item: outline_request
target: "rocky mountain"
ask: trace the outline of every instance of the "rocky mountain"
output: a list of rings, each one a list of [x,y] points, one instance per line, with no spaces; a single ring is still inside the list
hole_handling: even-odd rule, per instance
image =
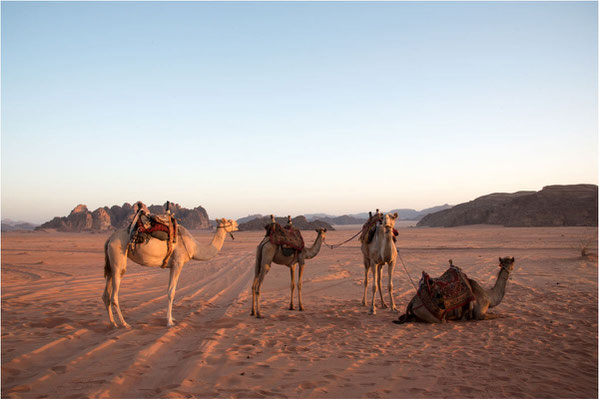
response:
[[[90,212],[86,205],[81,204],[74,208],[67,217],[56,217],[34,229],[36,230],[49,229],[54,229],[63,232],[100,231],[105,231],[125,227],[127,227],[134,215],[134,210],[132,204],[125,203],[121,206],[103,207]],[[203,229],[210,228],[208,215],[206,211],[203,207],[199,206],[193,209],[186,209],[175,203],[170,204],[179,223],[189,229]],[[151,213],[164,214],[166,205],[152,205],[148,207]]]
[[[14,221],[10,219],[2,219],[1,224],[1,232],[22,231],[31,231],[35,229],[36,225],[27,222],[19,221]]]
[[[252,214],[254,215],[249,215],[245,217],[240,218],[236,220],[238,224],[244,223],[252,220],[255,219],[263,217],[263,215],[261,214]]]
[[[547,186],[538,192],[532,191],[522,191],[514,193],[496,193],[483,196],[469,202],[457,205],[449,209],[429,214],[420,220],[416,226],[447,227],[477,224],[490,224],[517,227],[548,226],[597,226],[598,220],[598,185],[584,184],[579,185],[559,185]]]
[[[337,216],[326,214],[306,214],[306,216],[309,221],[320,220],[328,223],[332,225],[339,225],[362,224],[367,220],[369,215],[367,212],[347,215]],[[400,219],[401,220],[417,221],[423,218],[427,214],[450,208],[452,207],[447,204],[425,209],[419,211],[414,209],[395,209],[388,211],[384,211],[387,213],[392,213],[397,212]],[[374,213],[376,210],[370,210]]]
[[[312,229],[325,228],[328,230],[335,230],[330,224],[319,220],[313,221],[309,221],[303,216],[298,216],[292,219],[293,226],[301,230],[307,230]],[[239,231],[256,230],[264,230],[264,228],[271,220],[270,216],[263,216],[265,217],[256,218],[252,220],[239,224]],[[287,223],[287,217],[275,217],[276,221],[284,227]]]

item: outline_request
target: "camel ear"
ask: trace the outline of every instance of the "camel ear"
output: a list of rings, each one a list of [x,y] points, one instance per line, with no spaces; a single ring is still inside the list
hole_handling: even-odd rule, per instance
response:
[[[514,262],[515,260],[515,259],[513,256],[511,259],[512,264]]]
[[[327,229],[325,228],[324,227],[323,232],[327,232]]]
[[[499,261],[501,264],[502,260],[501,257],[499,257]]]
[[[398,213],[396,212],[393,214],[395,219],[399,218],[398,217]]]

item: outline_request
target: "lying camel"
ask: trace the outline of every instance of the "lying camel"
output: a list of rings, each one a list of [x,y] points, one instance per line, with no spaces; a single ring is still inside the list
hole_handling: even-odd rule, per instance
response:
[[[498,259],[500,268],[494,287],[488,290],[484,289],[475,279],[468,279],[470,285],[474,294],[475,300],[459,309],[454,310],[447,315],[441,322],[451,319],[472,319],[477,320],[490,319],[486,314],[489,308],[492,308],[500,304],[505,294],[507,281],[514,268],[515,258],[506,257]],[[415,295],[410,302],[407,307],[405,315],[401,316],[399,320],[393,322],[402,323],[412,321],[417,321],[433,323],[438,323],[440,322],[424,305],[418,295]]]

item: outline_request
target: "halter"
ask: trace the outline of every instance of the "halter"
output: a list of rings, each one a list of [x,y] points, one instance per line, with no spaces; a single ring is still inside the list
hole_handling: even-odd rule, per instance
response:
[[[227,224],[217,225],[217,229],[221,228],[225,229],[226,232],[231,236],[232,240],[235,240],[234,235],[233,237],[232,231],[226,231],[225,227],[233,226],[232,222]]]
[[[502,264],[499,265],[500,269],[505,270],[508,275],[509,276],[511,272],[509,269]]]

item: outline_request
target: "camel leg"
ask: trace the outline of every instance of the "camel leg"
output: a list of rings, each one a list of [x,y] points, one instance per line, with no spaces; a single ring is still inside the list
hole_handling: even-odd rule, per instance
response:
[[[249,314],[253,316],[256,315],[256,306],[255,308],[256,300],[256,292],[259,278],[259,274],[257,273],[256,273],[253,281],[252,288],[252,301],[251,314]]]
[[[172,327],[175,321],[172,317],[172,306],[174,299],[177,285],[180,274],[182,270],[183,264],[174,264],[171,268],[169,279],[168,292],[167,318],[167,327]]]
[[[304,310],[302,303],[302,280],[304,269],[305,264],[301,263],[300,265],[299,263],[298,280],[297,286],[298,292],[298,296],[299,310],[302,311]]]
[[[118,317],[122,325],[126,328],[130,328],[130,326],[125,320],[122,314],[119,303],[118,297],[122,275],[124,275],[125,269],[118,269],[118,267],[113,275],[113,281],[112,279],[113,284],[111,300],[112,305],[115,307]]]
[[[295,282],[295,264],[290,265],[291,285],[291,293],[290,304],[289,309],[292,310],[294,309],[294,302]]]
[[[263,318],[261,313],[260,310],[260,293],[262,284],[264,279],[266,275],[270,269],[270,264],[263,264],[260,270],[260,273],[256,287],[255,294],[256,292],[256,317],[259,318]]]
[[[382,282],[382,269],[384,265],[385,264],[382,264],[377,266],[378,270],[377,274],[378,280],[377,279],[377,284],[382,306],[380,307],[384,309],[388,308],[388,306],[385,302],[384,300],[382,286],[381,288]]]
[[[112,274],[106,277],[106,280],[104,292],[102,296],[103,301],[107,310],[110,323],[115,327],[119,327],[114,320],[113,313],[111,305],[112,283]]]
[[[369,280],[369,263],[367,259],[365,257],[364,262],[365,271],[364,269],[365,274],[364,283],[364,290],[362,302],[361,304],[366,307],[367,291]]]
[[[375,298],[376,300],[377,286],[378,277],[377,275],[378,269],[379,269],[377,265],[373,265],[371,269],[372,269],[373,277],[372,301],[371,303],[370,314],[375,315],[376,313]]]
[[[394,300],[393,291],[393,276],[395,265],[395,261],[392,261],[388,263],[388,275],[389,273],[388,287],[391,305],[391,311],[397,311],[397,308]]]

